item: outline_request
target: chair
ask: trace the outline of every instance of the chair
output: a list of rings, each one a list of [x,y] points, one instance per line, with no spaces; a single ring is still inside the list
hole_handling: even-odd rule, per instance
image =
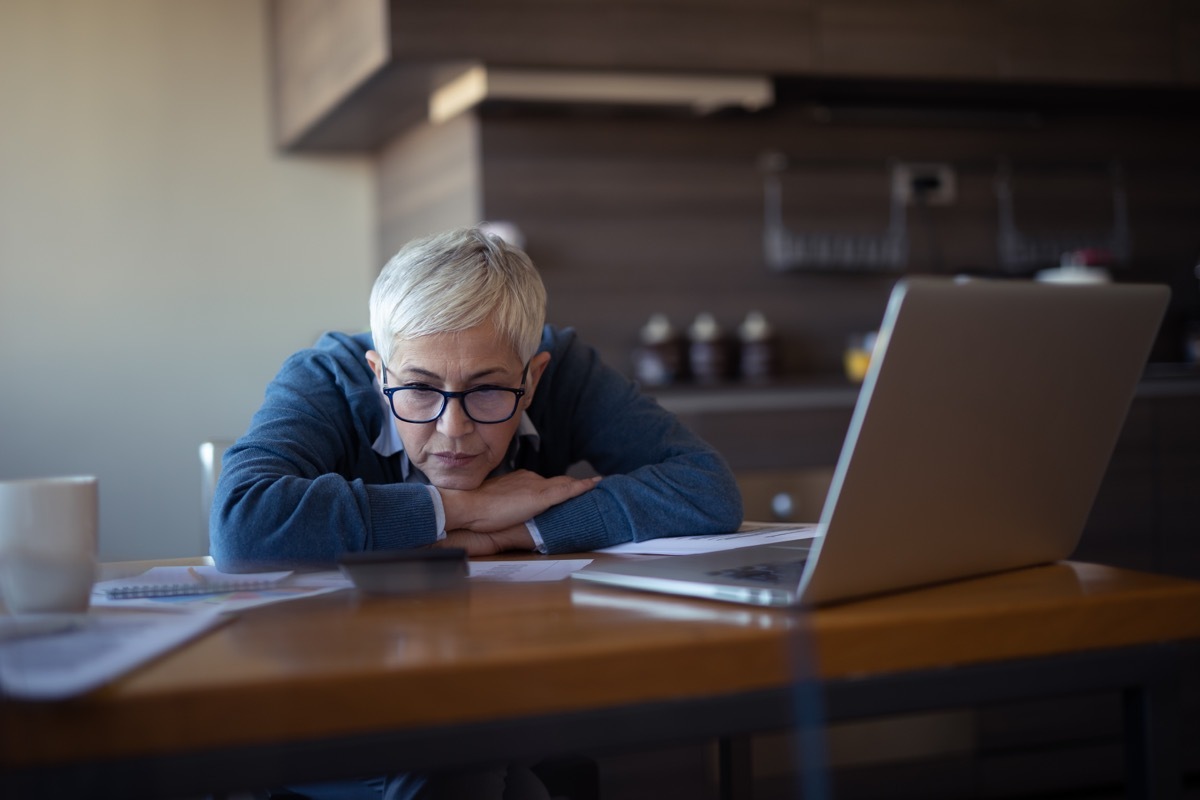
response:
[[[534,765],[531,770],[542,782],[553,800],[599,800],[600,794],[599,789],[600,783],[599,766],[595,760],[587,756],[579,755],[566,755],[546,759]]]
[[[201,533],[204,553],[209,551],[209,533],[208,522],[214,496],[216,483],[221,470],[223,456],[226,451],[233,443],[225,440],[209,440],[202,443],[199,447],[199,456],[201,464],[201,494],[202,502],[201,507],[202,515]]]

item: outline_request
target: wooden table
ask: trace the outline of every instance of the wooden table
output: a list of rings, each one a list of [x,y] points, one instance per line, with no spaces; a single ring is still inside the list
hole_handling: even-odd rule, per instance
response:
[[[1200,583],[1086,564],[1061,563],[804,612],[758,609],[573,583],[475,584],[460,592],[416,597],[365,598],[346,592],[255,609],[197,641],[86,697],[50,705],[5,701],[0,708],[0,797],[165,797],[543,755],[611,745],[630,747],[785,729],[797,720],[797,687],[820,685],[819,710],[826,719],[844,719],[1092,689],[1126,688],[1129,768],[1134,796],[1171,797],[1180,791],[1177,692],[1183,642],[1200,637]]]

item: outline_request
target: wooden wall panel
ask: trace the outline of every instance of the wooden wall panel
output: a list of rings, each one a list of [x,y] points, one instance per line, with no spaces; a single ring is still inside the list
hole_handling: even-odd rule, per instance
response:
[[[806,72],[812,64],[812,0],[576,0],[567,4],[558,0],[522,0],[516,3],[491,0],[391,0],[391,39],[397,52],[410,59],[473,58],[498,66],[535,66],[569,68]]]
[[[995,79],[1001,58],[1002,8],[996,0],[974,0],[966,3],[955,0],[920,0],[898,3],[887,0],[823,0],[819,8],[817,57],[820,72],[827,75],[880,76],[950,79]]]
[[[712,311],[727,328],[736,325],[750,309],[763,310],[783,336],[785,369],[790,376],[838,373],[846,336],[878,324],[890,285],[900,274],[773,273],[763,260],[763,179],[757,163],[764,149],[782,149],[804,160],[785,181],[784,214],[792,229],[876,230],[887,224],[888,159],[950,162],[958,176],[958,199],[950,206],[909,211],[909,273],[997,272],[998,209],[994,185],[999,158],[1014,160],[1017,220],[1033,234],[1077,229],[1107,231],[1113,223],[1106,160],[1118,157],[1124,163],[1134,244],[1134,263],[1121,279],[1168,280],[1178,288],[1174,318],[1200,314],[1200,303],[1191,269],[1200,251],[1195,220],[1200,219],[1200,158],[1191,143],[1200,133],[1198,120],[1046,114],[1036,127],[816,123],[801,109],[780,109],[756,115],[708,118],[570,114],[530,110],[485,112],[482,117],[483,211],[488,218],[513,221],[526,233],[528,250],[543,271],[550,293],[550,319],[578,326],[610,362],[625,368],[639,327],[652,312],[663,311],[680,327],[701,311]],[[1078,167],[1046,180],[1020,166],[1061,163]],[[1160,358],[1179,357],[1173,333]]]
[[[476,224],[481,218],[481,178],[478,119],[472,114],[465,114],[440,125],[421,123],[390,142],[380,153],[377,168],[379,216],[379,256],[381,264],[411,239],[453,228]]]
[[[1172,0],[1004,0],[1004,63],[999,78],[1091,83],[1173,83],[1177,78],[1173,56]]]
[[[357,0],[351,3],[332,0],[273,0],[269,6],[277,137],[282,144],[291,142],[329,113],[371,76],[381,70],[391,58],[391,52],[386,33],[387,0]]]

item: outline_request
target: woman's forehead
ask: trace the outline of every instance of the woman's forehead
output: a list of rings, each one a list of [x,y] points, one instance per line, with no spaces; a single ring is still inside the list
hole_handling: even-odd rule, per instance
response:
[[[502,372],[522,369],[521,360],[509,342],[498,334],[493,325],[485,324],[461,331],[430,334],[396,341],[392,369],[421,369],[437,374]]]

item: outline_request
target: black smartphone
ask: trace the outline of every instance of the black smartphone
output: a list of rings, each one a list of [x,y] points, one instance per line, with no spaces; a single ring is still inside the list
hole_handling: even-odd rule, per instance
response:
[[[338,566],[361,592],[374,594],[408,594],[465,587],[469,572],[466,550],[459,548],[418,548],[416,549],[364,551],[344,554],[338,558]]]

